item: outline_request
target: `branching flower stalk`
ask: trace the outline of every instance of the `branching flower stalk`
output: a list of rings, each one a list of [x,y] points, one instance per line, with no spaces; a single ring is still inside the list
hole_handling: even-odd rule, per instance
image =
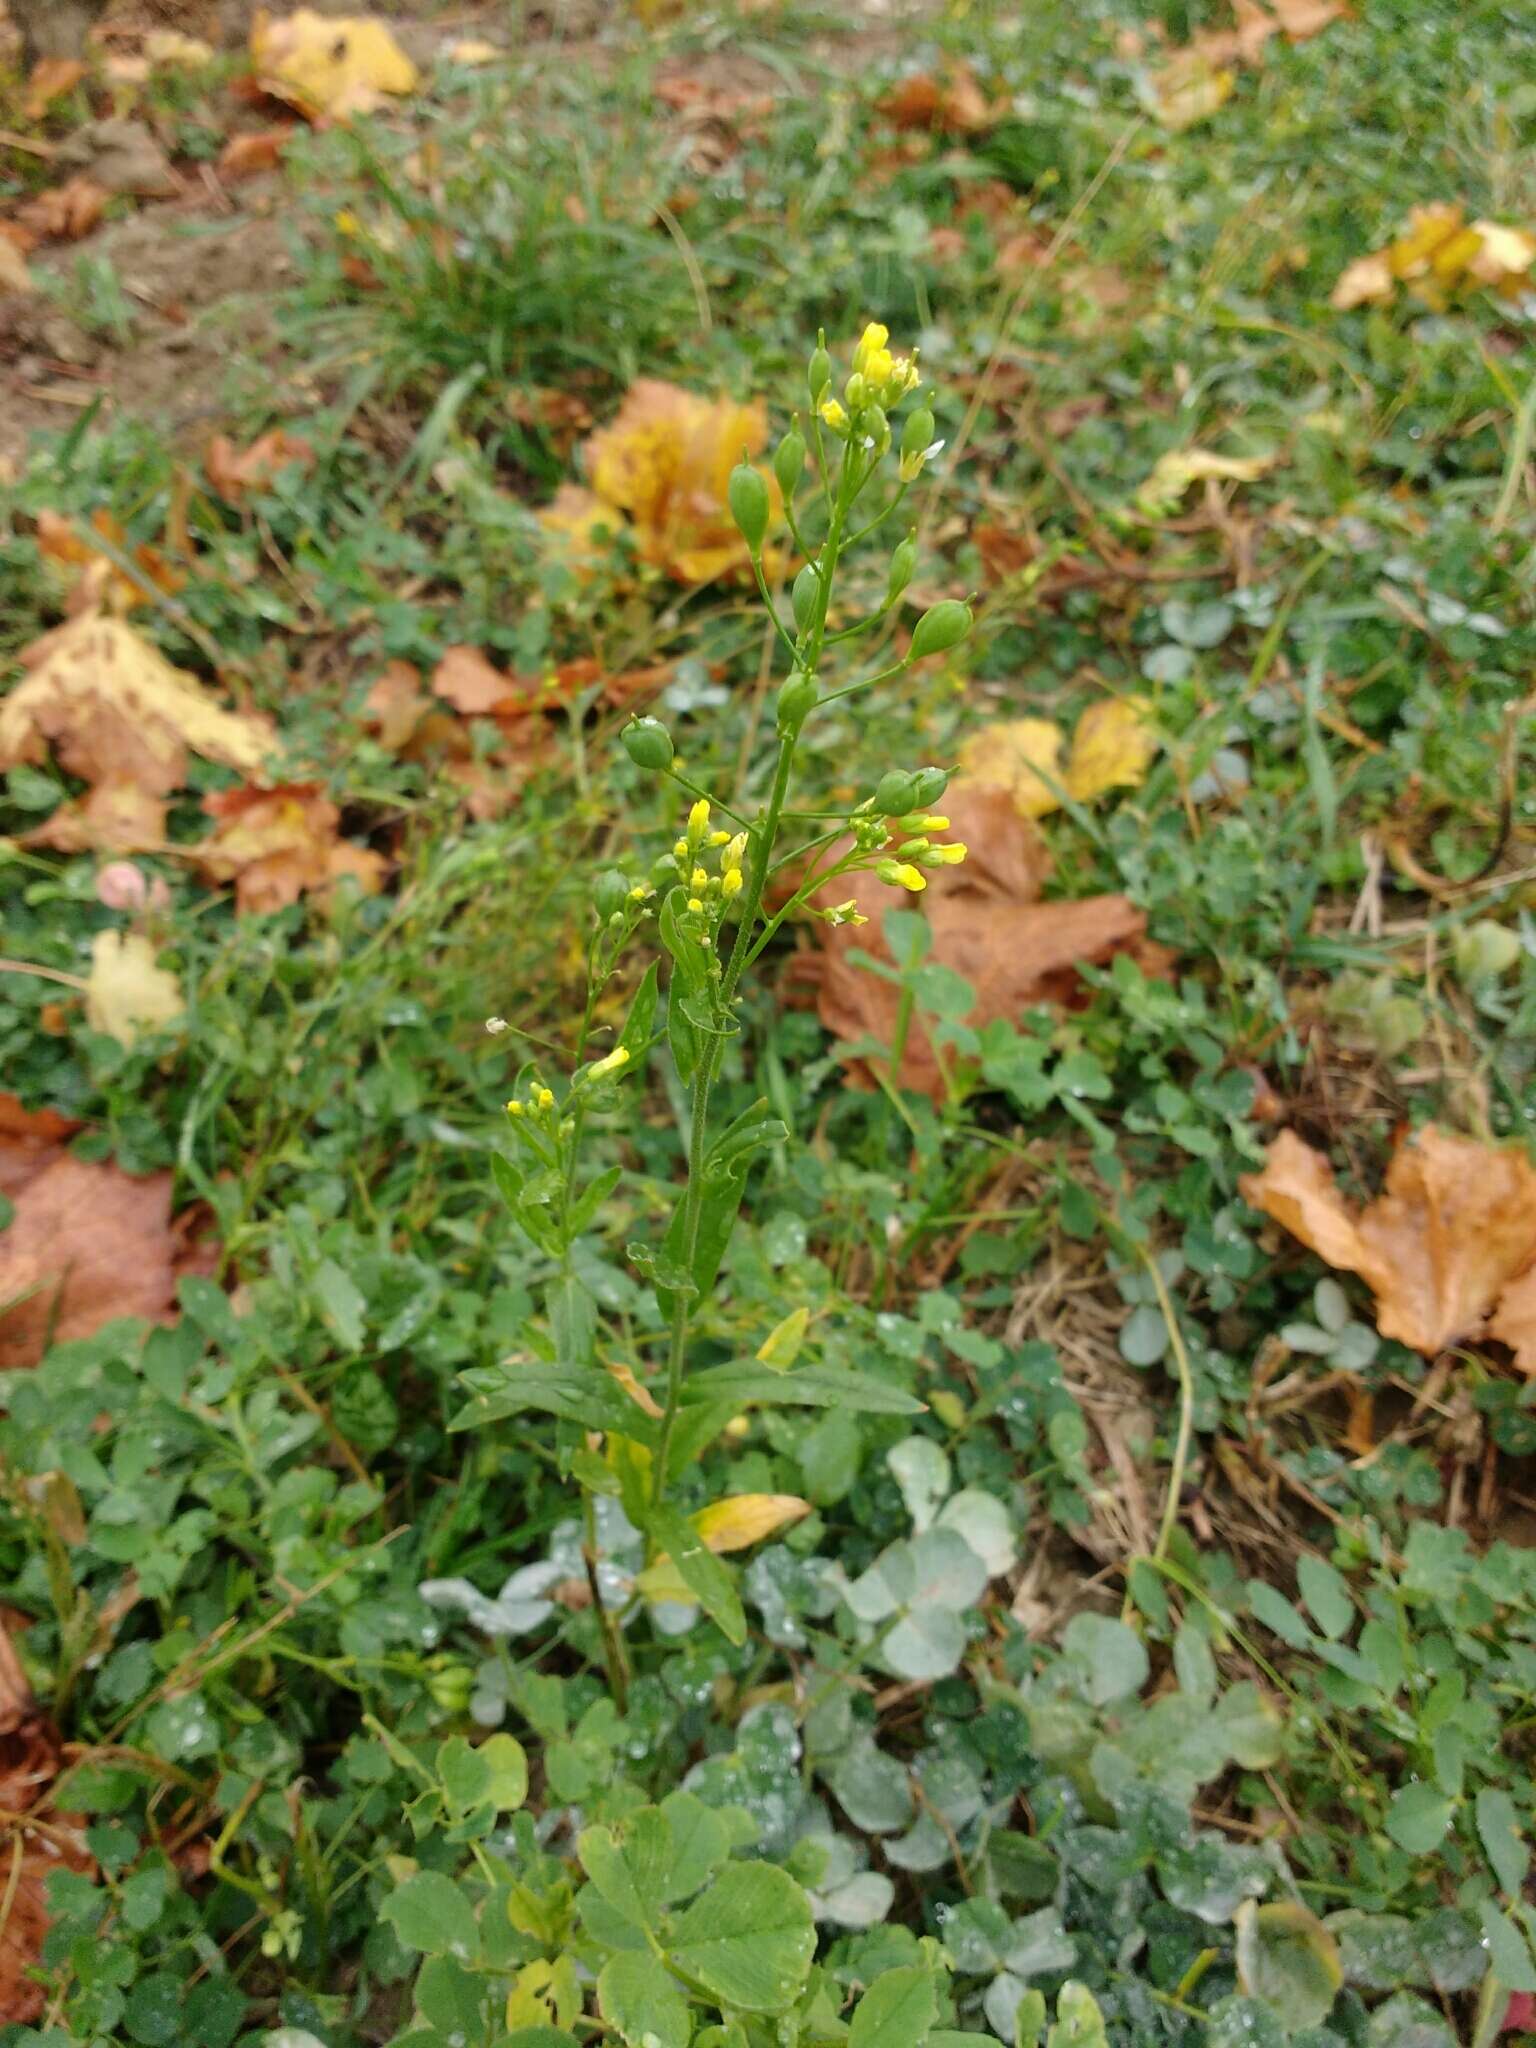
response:
[[[643,881],[617,871],[598,878],[585,1010],[575,1072],[558,1089],[530,1064],[506,1109],[529,1172],[498,1159],[497,1178],[514,1214],[559,1268],[547,1292],[550,1358],[519,1375],[508,1367],[492,1391],[497,1414],[540,1405],[590,1432],[569,1463],[583,1489],[615,1493],[645,1538],[649,1579],[665,1572],[734,1636],[740,1613],[728,1573],[669,1502],[678,1467],[700,1448],[681,1427],[687,1414],[706,1426],[715,1412],[687,1403],[690,1338],[699,1307],[712,1292],[755,1154],[788,1135],[761,1102],[720,1129],[712,1124],[713,1097],[728,1040],[738,1033],[742,980],[789,918],[809,914],[833,924],[865,922],[855,897],[827,906],[826,884],[863,873],[901,891],[922,892],[927,870],[965,859],[964,846],[935,838],[949,823],[931,811],[949,779],[943,769],[890,770],[854,809],[797,814],[788,807],[801,736],[819,709],[896,678],[917,662],[957,647],[973,623],[968,605],[945,599],[923,612],[901,657],[867,675],[826,685],[822,661],[895,612],[917,568],[916,531],[894,545],[884,599],[869,617],[828,632],[841,562],[891,517],[940,445],[926,400],[907,412],[897,443],[890,416],[920,389],[916,361],[891,354],[885,327],[870,323],[860,338],[840,397],[833,395],[833,361],[821,336],[807,369],[821,508],[810,493],[797,504],[811,454],[797,419],[775,450],[771,479],[743,459],[729,477],[729,506],[790,669],[777,694],[776,751],[766,799],[749,821],[678,767],[670,733],[652,716],[631,721],[622,740],[636,765],[669,778],[692,801],[680,836]],[[688,1097],[685,1186],[661,1247],[630,1246],[630,1262],[652,1283],[668,1329],[661,1401],[625,1367],[598,1363],[598,1306],[576,1273],[572,1248],[618,1180],[617,1167],[582,1182],[583,1135],[590,1110],[611,1105],[617,1090],[664,1040]],[[601,1058],[587,1058],[596,1005],[633,938],[652,923],[670,963],[663,1013],[656,961],[645,971],[617,1044]],[[805,560],[792,584],[789,621],[775,608],[764,559],[778,515]],[[614,1691],[623,1693],[622,1647],[597,1601]],[[895,491],[872,512],[861,504],[895,452]]]

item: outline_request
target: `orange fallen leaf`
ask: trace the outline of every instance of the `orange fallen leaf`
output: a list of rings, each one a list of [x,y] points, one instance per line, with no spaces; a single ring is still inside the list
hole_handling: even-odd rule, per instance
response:
[[[69,853],[92,851],[123,854],[161,850],[165,844],[166,802],[131,783],[110,782],[95,785],[80,799],[63,802],[39,827],[24,836],[23,843]]]
[[[434,670],[431,682],[432,691],[465,716],[510,716],[529,707],[530,686],[496,668],[479,650],[459,644],[448,649]]]
[[[42,120],[53,102],[73,90],[86,77],[86,65],[78,59],[45,56],[37,61],[30,72],[23,101],[23,110],[28,120],[36,122]]]
[[[158,550],[147,544],[132,547],[121,524],[107,508],[98,508],[91,516],[88,530],[82,531],[74,522],[45,508],[36,514],[36,536],[39,553],[47,560],[85,571],[74,583],[68,608],[71,617],[104,605],[116,612],[125,612],[149,602],[155,588],[171,595],[183,587],[187,578]],[[114,557],[127,558],[139,573],[130,576]]]
[[[130,782],[147,794],[166,797],[184,785],[189,751],[251,775],[259,772],[273,743],[269,725],[257,717],[224,709],[197,681],[177,669],[124,621],[86,613],[43,637],[21,655],[26,676],[0,704],[0,769],[43,760],[51,746],[62,767],[90,783]]]
[[[971,68],[959,64],[951,66],[942,79],[920,72],[907,75],[876,103],[877,111],[898,129],[959,135],[978,133],[994,125],[999,115],[988,100]]]
[[[1485,1144],[1428,1126],[1400,1141],[1389,1165],[1383,1194],[1358,1211],[1340,1194],[1327,1159],[1291,1132],[1282,1132],[1270,1146],[1263,1170],[1240,1181],[1245,1200],[1270,1215],[1337,1269],[1357,1272],[1372,1289],[1380,1333],[1432,1357],[1459,1340],[1481,1336],[1493,1310],[1521,1343],[1530,1288],[1518,1292],[1505,1321],[1501,1297],[1536,1261],[1536,1172],[1522,1149]]]
[[[314,452],[310,442],[279,429],[272,429],[240,451],[228,437],[221,435],[211,438],[205,456],[205,469],[212,488],[229,503],[238,503],[248,490],[267,485],[280,470],[292,467],[306,470],[313,466]]]
[[[46,189],[18,210],[16,219],[43,239],[79,240],[100,222],[111,195],[106,188],[85,174],[78,174],[61,185]]]
[[[977,998],[965,1021],[976,1030],[999,1018],[1014,1020],[1037,1003],[1070,1001],[1081,986],[1078,970],[1084,963],[1101,965],[1119,951],[1144,949],[1145,918],[1127,898],[1113,894],[1057,903],[1038,900],[1051,868],[1050,855],[1035,825],[1020,814],[1007,787],[960,781],[952,785],[944,800],[952,834],[972,849],[965,864],[933,870],[920,903],[932,933],[928,961],[951,968],[969,983]],[[813,990],[820,1022],[839,1039],[892,1044],[901,997],[899,987],[853,960],[855,951],[887,964],[892,960],[879,925],[886,907],[913,908],[914,898],[861,877],[856,886],[860,908],[871,922],[863,926],[814,926],[811,946],[792,964],[793,979]],[[897,1078],[901,1086],[942,1100],[953,1052],[936,1053],[921,1015],[912,1021]],[[851,883],[841,880],[815,892],[812,902],[825,907],[849,895]],[[850,1078],[867,1081],[871,1062],[860,1054],[850,1061]]]
[[[413,663],[397,659],[389,662],[370,688],[361,710],[362,721],[374,732],[381,745],[391,752],[399,752],[412,737],[429,707],[430,701],[422,690],[420,673]]]
[[[227,141],[215,165],[219,178],[234,181],[275,169],[287,145],[296,131],[296,124],[288,123],[266,130],[235,135]]]
[[[65,1142],[83,1127],[79,1121],[50,1108],[27,1110],[15,1094],[0,1092],[0,1193],[13,1201],[23,1187],[60,1156]]]
[[[1488,1333],[1513,1350],[1518,1368],[1529,1375],[1536,1375],[1536,1263],[1505,1287]]]
[[[344,876],[353,876],[368,893],[381,887],[388,864],[380,854],[339,838],[340,812],[317,784],[287,784],[268,789],[244,785],[205,796],[202,809],[216,821],[214,832],[195,849],[200,867],[213,881],[235,881],[238,908],[251,914],[265,914],[287,907],[307,892],[323,892]]]

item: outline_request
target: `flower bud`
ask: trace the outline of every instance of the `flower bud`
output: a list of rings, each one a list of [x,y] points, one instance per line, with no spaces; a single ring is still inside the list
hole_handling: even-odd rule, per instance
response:
[[[823,344],[819,342],[817,348],[812,352],[807,369],[807,383],[812,400],[818,403],[831,382],[832,366],[831,357]]]
[[[942,797],[949,783],[950,771],[933,766],[927,766],[916,772],[912,809],[917,810],[927,810]]]
[[[806,717],[818,700],[820,692],[817,678],[797,668],[789,676],[781,687],[777,702],[777,730],[782,737],[790,737],[798,733]]]
[[[970,607],[960,600],[946,599],[929,608],[919,620],[913,634],[910,649],[910,658],[915,661],[950,650],[964,640],[972,628],[973,616]]]
[[[627,753],[637,766],[662,773],[671,766],[674,753],[673,743],[667,728],[654,717],[645,716],[633,720],[624,729],[621,736]]]
[[[848,408],[853,411],[857,411],[869,401],[869,393],[867,383],[861,373],[856,371],[848,378],[845,388],[844,395]]]
[[[915,790],[917,777],[909,771],[890,770],[883,775],[875,789],[873,803],[876,814],[883,817],[898,816],[916,809]]]
[[[761,553],[770,517],[770,501],[764,480],[755,468],[744,461],[735,466],[730,474],[728,485],[728,503],[733,518],[754,558]]]
[[[797,424],[782,439],[775,453],[773,461],[774,474],[785,499],[791,499],[801,479],[806,456],[806,444]]]
[[[627,876],[616,870],[608,870],[598,876],[593,887],[593,904],[599,915],[605,919],[622,913],[628,901],[630,885]]]
[[[918,551],[917,534],[915,528],[893,549],[885,604],[887,608],[894,604],[910,582],[916,568]]]
[[[792,610],[797,630],[804,632],[813,618],[820,593],[820,581],[815,565],[807,563],[796,576],[791,593]]]

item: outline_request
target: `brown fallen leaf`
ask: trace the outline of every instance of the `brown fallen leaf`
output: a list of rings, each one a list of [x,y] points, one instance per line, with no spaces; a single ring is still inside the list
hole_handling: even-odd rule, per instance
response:
[[[222,180],[235,181],[273,170],[281,159],[284,150],[297,130],[297,123],[287,123],[265,130],[235,135],[228,140],[216,161],[215,170]]]
[[[16,219],[41,239],[78,240],[87,234],[100,222],[111,196],[105,187],[87,175],[78,174],[61,185],[44,190],[17,211]]]
[[[1006,787],[961,781],[944,798],[952,833],[972,849],[965,864],[933,870],[920,900],[859,877],[858,901],[869,922],[861,927],[816,925],[810,943],[792,965],[793,979],[813,990],[821,1023],[839,1039],[893,1042],[901,991],[890,981],[858,965],[850,956],[858,951],[887,964],[892,959],[879,926],[884,909],[921,907],[931,928],[930,961],[949,967],[971,984],[977,999],[965,1022],[978,1029],[999,1018],[1014,1020],[1037,1003],[1070,1001],[1081,985],[1078,969],[1085,963],[1101,965],[1118,952],[1141,947],[1146,918],[1122,895],[1046,903],[1037,898],[1052,868],[1049,853],[1035,825],[1019,813]],[[941,1064],[920,1016],[913,1019],[897,1078],[901,1086],[943,1100],[950,1052]],[[848,895],[851,884],[843,879],[815,892],[811,902],[825,908]],[[867,1083],[870,1065],[862,1056],[850,1063],[850,1079]]]
[[[270,726],[257,716],[225,710],[197,681],[177,669],[124,621],[86,613],[43,637],[21,655],[27,675],[0,704],[0,769],[45,759],[50,746],[63,767],[90,783],[130,782],[148,795],[168,796],[184,785],[189,751],[251,775],[258,774],[273,744]]]
[[[897,129],[958,135],[975,134],[995,125],[1001,111],[990,104],[973,71],[963,64],[952,65],[941,79],[922,72],[909,74],[876,103],[877,111]]]
[[[266,914],[289,906],[307,892],[323,892],[343,877],[352,876],[370,893],[381,887],[388,866],[383,856],[339,838],[340,812],[317,784],[287,784],[268,789],[246,786],[216,792],[204,798],[203,809],[217,822],[213,833],[195,849],[201,869],[214,881],[235,881],[238,908],[251,914]]]
[[[423,691],[420,671],[410,662],[397,659],[389,662],[372,685],[361,709],[361,719],[388,751],[399,752],[411,739],[430,707],[430,700]]]
[[[1494,1316],[1489,1325],[1489,1334],[1512,1349],[1518,1369],[1529,1375],[1536,1375],[1536,1263],[1505,1287]]]
[[[111,782],[93,786],[80,800],[66,800],[37,828],[21,837],[20,843],[72,854],[87,851],[121,853],[160,851],[165,845],[166,802],[131,783]]]
[[[13,1201],[22,1188],[61,1155],[64,1143],[82,1127],[80,1122],[48,1107],[27,1111],[15,1094],[0,1092],[0,1193]]]
[[[88,529],[81,529],[75,522],[44,507],[36,516],[36,536],[39,553],[46,560],[85,572],[74,580],[67,608],[70,616],[104,607],[120,614],[149,602],[155,589],[172,595],[185,586],[186,578],[159,550],[147,544],[132,546],[122,525],[107,508],[99,508],[91,515]],[[129,575],[113,557],[127,558],[138,574]]]
[[[533,686],[496,668],[479,650],[459,644],[448,649],[434,670],[431,682],[432,691],[465,716],[509,717],[528,708]]]
[[[35,63],[28,77],[22,111],[30,122],[43,120],[53,102],[73,90],[86,77],[86,65],[78,59],[59,57],[43,57]]]
[[[211,438],[205,456],[205,471],[214,490],[229,503],[238,503],[249,489],[265,486],[280,470],[291,467],[307,470],[314,465],[314,452],[310,442],[279,429],[272,429],[240,451],[228,437],[221,435]]]
[[[1501,1297],[1536,1261],[1536,1172],[1522,1149],[1481,1143],[1427,1126],[1401,1140],[1389,1164],[1383,1194],[1358,1211],[1341,1195],[1327,1159],[1291,1132],[1281,1132],[1270,1146],[1263,1171],[1239,1182],[1246,1201],[1273,1217],[1335,1268],[1359,1273],[1374,1293],[1380,1333],[1432,1357],[1456,1341],[1482,1336],[1491,1311],[1520,1339],[1529,1290],[1519,1291],[1505,1321]]]
[[[1040,817],[1060,807],[1062,732],[1050,719],[1028,717],[983,727],[967,736],[958,750],[958,769],[965,780],[1009,791],[1021,818]]]
[[[175,197],[183,188],[155,134],[144,121],[116,116],[84,123],[59,146],[57,160],[61,166],[81,170],[112,193],[147,198]]]
[[[82,1874],[94,1874],[94,1863],[84,1847],[81,1823],[73,1816],[58,1814],[46,1800],[59,1771],[63,1750],[57,1727],[36,1702],[10,1635],[10,1616],[0,1628],[0,1812],[0,1867],[5,1873],[7,1912],[0,1928],[0,2014],[13,2025],[40,2018],[47,2005],[47,1985],[30,1974],[39,1959],[49,1924],[45,1887],[50,1873],[63,1866]]]
[[[87,1013],[91,1027],[130,1048],[142,1033],[165,1030],[180,1020],[185,1008],[179,976],[159,966],[152,942],[142,934],[108,929],[95,934],[86,991]]]
[[[1339,276],[1330,295],[1330,304],[1335,310],[1348,311],[1363,305],[1390,304],[1395,296],[1396,287],[1387,251],[1378,251],[1352,261]]]
[[[0,233],[0,294],[28,295],[35,291],[36,286],[22,250],[14,239]]]

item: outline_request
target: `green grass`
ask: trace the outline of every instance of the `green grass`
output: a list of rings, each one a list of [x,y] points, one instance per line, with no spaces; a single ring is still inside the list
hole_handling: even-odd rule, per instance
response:
[[[1024,1984],[1088,1983],[1114,2042],[1485,2043],[1533,1963],[1520,1857],[1536,1808],[1529,1767],[1532,1601],[1517,1496],[1534,1437],[1528,1388],[1496,1346],[1460,1347],[1445,1374],[1393,1343],[1353,1369],[1376,1397],[1376,1450],[1350,1447],[1340,1383],[1280,1333],[1315,1318],[1322,1268],[1248,1209],[1237,1187],[1271,1135],[1258,1083],[1367,1190],[1404,1120],[1529,1141],[1536,1001],[1529,692],[1534,649],[1526,314],[1487,297],[1341,314],[1327,304],[1336,275],[1430,200],[1532,226],[1532,23],[1514,6],[1358,7],[1307,44],[1275,43],[1210,122],[1170,135],[1141,111],[1129,3],[970,8],[874,37],[819,12],[606,25],[590,66],[530,35],[498,66],[446,73],[399,115],[305,138],[283,173],[297,268],[278,320],[315,461],[226,506],[149,420],[116,419],[40,445],[0,510],[0,649],[9,659],[61,614],[31,520],[111,509],[135,545],[191,536],[187,586],[135,618],[171,658],[275,715],[293,780],[317,780],[391,869],[385,893],[242,919],[191,859],[224,770],[199,765],[171,807],[154,946],[189,995],[184,1027],[125,1050],[46,977],[0,974],[5,1088],[83,1120],[78,1154],[172,1173],[222,1249],[171,1329],[114,1323],[7,1380],[0,1434],[0,1587],[37,1697],[69,1745],[56,1810],[85,1817],[96,1877],[55,1876],[46,2018],[0,2026],[0,2048],[146,2043],[495,2044],[558,2013],[505,2005],[514,1970],[567,1950],[596,1965],[611,1927],[566,1928],[579,1830],[687,1789],[753,1817],[757,1848],[818,1898],[823,2041],[883,1971],[938,1971],[937,2026],[1007,2035]],[[814,1512],[742,1562],[749,1640],[631,1622],[628,1710],[615,1713],[573,1518],[581,1431],[545,1416],[455,1432],[463,1371],[545,1354],[548,1257],[497,1205],[504,1102],[525,1057],[563,1069],[579,1025],[594,876],[647,869],[678,832],[678,805],[620,749],[614,705],[562,716],[504,816],[476,821],[436,761],[386,750],[359,715],[380,668],[470,644],[521,675],[591,656],[607,671],[674,663],[660,703],[691,774],[758,803],[768,754],[761,620],[738,589],[563,567],[536,515],[577,464],[521,400],[552,387],[606,419],[636,375],[766,399],[782,432],[818,325],[844,340],[870,317],[923,348],[945,438],[917,590],[980,596],[966,648],[807,729],[811,783],[856,798],[892,763],[943,762],[990,720],[1076,716],[1108,691],[1145,696],[1162,745],[1141,787],[1044,820],[1060,899],[1124,890],[1171,964],[1093,972],[1073,1008],[1022,1011],[975,1046],[948,1101],[848,1087],[832,1040],[773,974],[754,993],[719,1083],[728,1114],[766,1096],[793,1136],[757,1174],[693,1363],[749,1358],[792,1308],[809,1307],[817,1363],[917,1393],[924,1416],[760,1411],[690,1468],[684,1506],[736,1491],[799,1494]],[[943,1454],[935,1497],[973,1488],[1002,1506],[1019,1559],[968,1606],[953,1665],[906,1681],[837,1594],[913,1535],[915,1481]],[[625,1248],[663,1228],[682,1171],[676,1078],[658,1058],[636,1112],[596,1118],[597,1157],[624,1173],[574,1253],[603,1314],[602,1356],[657,1367],[666,1332]],[[93,856],[50,853],[27,836],[78,785],[46,761],[12,774],[0,823],[5,960],[79,978],[106,928]],[[1346,1983],[1317,2020],[1242,1998],[1233,1914],[1261,1895],[1330,1920]],[[982,135],[901,145],[874,105],[898,73],[963,60],[1007,111]],[[1208,516],[1200,486],[1161,519],[1134,503],[1160,456],[1193,447],[1272,460]],[[660,66],[761,96],[713,173],[655,85]],[[551,1554],[546,1612],[500,1638],[419,1588],[459,1579],[485,1595]],[[513,1732],[535,1766],[525,1811],[476,1810],[454,1739]],[[463,1973],[400,1904],[413,1861],[479,1908],[477,1970]],[[1479,977],[1466,933],[1488,919],[1519,939],[1518,959]],[[994,579],[984,529],[1027,540],[1040,573]],[[1226,12],[1171,3],[1158,12],[1175,43]],[[106,270],[79,271],[81,304],[115,327]],[[998,246],[1026,230],[1053,260],[1001,271]],[[255,373],[235,439],[275,423]],[[913,1001],[931,1017],[954,991],[916,968]],[[700,2048],[769,2048],[757,2018]],[[1350,1328],[1371,1326],[1366,1290],[1344,1279]],[[884,555],[849,572],[878,599]]]

